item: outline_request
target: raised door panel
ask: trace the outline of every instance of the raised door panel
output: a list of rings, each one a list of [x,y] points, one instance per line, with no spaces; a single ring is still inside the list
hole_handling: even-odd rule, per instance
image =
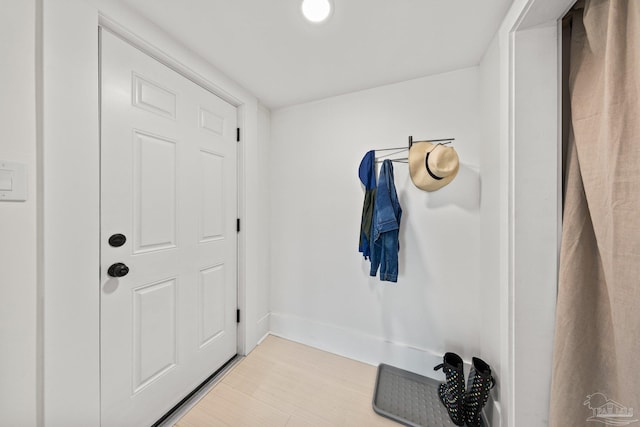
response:
[[[224,117],[219,115],[204,108],[201,105],[199,108],[199,123],[200,127],[214,133],[214,134],[223,135],[225,126],[225,121]]]
[[[226,299],[225,280],[225,265],[218,265],[201,271],[200,284],[200,304],[199,308],[200,332],[200,347],[206,346],[224,333],[225,329],[225,303]]]
[[[200,242],[205,242],[224,238],[225,211],[224,188],[224,157],[220,155],[202,150],[200,152],[200,168],[202,192],[201,198],[200,221],[201,226],[200,235]]]
[[[133,93],[133,105],[163,117],[174,119],[176,118],[177,102],[177,94],[155,82],[152,82],[148,79],[134,72],[132,77]]]
[[[134,200],[134,253],[140,253],[176,247],[176,213],[177,209],[176,164],[176,142],[168,139],[134,130],[134,172],[133,176]]]
[[[177,322],[176,310],[177,280],[174,278],[139,288],[133,290],[133,320],[132,324],[133,350],[132,358],[133,362],[133,394],[137,393],[175,367],[177,362]]]

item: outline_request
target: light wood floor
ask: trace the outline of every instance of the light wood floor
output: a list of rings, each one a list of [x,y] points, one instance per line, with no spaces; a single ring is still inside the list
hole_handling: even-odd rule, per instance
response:
[[[371,407],[377,367],[358,362],[273,336],[269,336],[247,357],[236,366],[192,409],[176,423],[178,427],[210,427],[219,426],[242,427],[348,427],[372,427],[381,426],[395,427],[399,425],[376,414]]]

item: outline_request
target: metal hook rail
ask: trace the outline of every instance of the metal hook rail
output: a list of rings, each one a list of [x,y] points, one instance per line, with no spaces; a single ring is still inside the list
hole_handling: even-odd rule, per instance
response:
[[[444,145],[452,143],[456,138],[433,139],[429,140],[414,141],[412,136],[408,136],[408,147],[399,147],[379,149],[373,150],[377,152],[380,151],[390,151],[394,150],[396,152],[376,157],[375,162],[378,163],[384,160],[379,160],[385,157],[392,156],[402,151],[410,149],[414,143],[423,142],[437,143],[440,145]],[[390,161],[395,162],[407,163],[409,158],[405,157],[403,158],[389,159]]]

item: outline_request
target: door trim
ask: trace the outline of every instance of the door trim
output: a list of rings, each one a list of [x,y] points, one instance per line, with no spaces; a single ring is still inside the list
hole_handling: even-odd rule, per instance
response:
[[[545,293],[537,296],[535,307],[522,299],[531,283],[518,281],[527,271],[521,267],[532,263],[530,252],[535,251],[542,255],[534,260],[539,272],[550,275],[557,271],[561,228],[561,180],[544,188],[550,198],[544,201],[536,191],[536,175],[540,172],[522,168],[523,144],[528,144],[540,137],[536,129],[524,125],[536,119],[536,128],[547,129],[551,157],[556,162],[546,172],[561,178],[561,83],[561,43],[550,37],[526,37],[529,30],[561,34],[559,22],[576,0],[514,0],[498,32],[500,71],[500,170],[501,182],[499,207],[501,227],[500,232],[500,364],[498,378],[502,378],[497,390],[499,402],[494,402],[494,408],[486,408],[489,412],[493,410],[493,425],[505,426],[526,425],[548,417],[548,401],[551,371],[535,377],[535,383],[531,384],[530,371],[531,348],[535,348],[536,355],[543,354],[546,359],[551,357],[555,316],[555,303],[557,280],[545,281]],[[554,206],[546,219],[555,225],[554,235],[545,239],[530,239],[521,231],[537,219],[527,215],[521,198],[516,198],[516,186],[518,194],[534,194],[534,199]],[[540,76],[554,76],[544,86],[545,91],[539,95],[526,115],[518,106],[528,99],[528,88],[540,88]],[[531,397],[519,392],[526,387],[536,396],[535,408],[531,410]],[[535,55],[537,48],[546,51],[545,60],[540,62]],[[540,325],[544,325],[544,334],[539,333]],[[528,73],[521,73],[528,66]]]

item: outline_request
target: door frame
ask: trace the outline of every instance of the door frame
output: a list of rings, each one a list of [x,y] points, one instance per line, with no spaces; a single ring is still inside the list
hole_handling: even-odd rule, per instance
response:
[[[526,425],[536,426],[548,421],[559,255],[562,227],[562,30],[561,19],[577,0],[514,0],[496,36],[499,44],[500,96],[500,160],[499,164],[500,188],[499,284],[500,288],[500,365],[498,375],[498,399],[488,411],[493,413],[492,425],[498,427]],[[548,150],[542,158],[547,162],[540,168],[526,167],[532,152],[541,143]],[[536,203],[548,209],[543,213],[527,208]],[[547,174],[542,187],[538,185],[540,174]],[[539,225],[541,218],[547,227],[541,230]],[[541,291],[532,298],[533,289]]]
[[[268,328],[268,319],[260,321],[254,300],[264,279],[256,272],[247,270],[246,265],[262,265],[261,256],[268,242],[255,231],[268,225],[260,216],[261,208],[257,189],[264,178],[259,175],[258,140],[258,112],[260,105],[257,98],[144,18],[118,3],[107,0],[37,0],[37,54],[41,60],[37,75],[39,157],[38,162],[39,247],[38,358],[37,374],[38,382],[38,425],[100,426],[100,377],[99,268],[100,198],[99,103],[98,92],[99,72],[98,27],[108,29],[176,71],[238,108],[238,125],[242,130],[242,140],[238,147],[238,214],[243,222],[243,230],[238,236],[238,306],[243,314],[238,329],[237,353],[244,355],[251,351]]]

